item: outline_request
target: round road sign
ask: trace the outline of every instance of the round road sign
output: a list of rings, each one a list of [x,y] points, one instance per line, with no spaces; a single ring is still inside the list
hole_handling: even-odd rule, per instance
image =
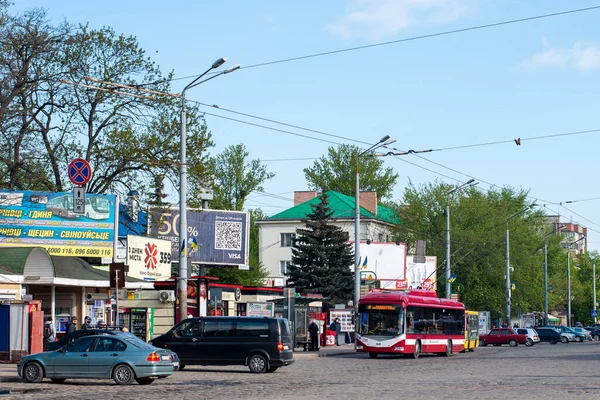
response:
[[[76,185],[82,186],[86,184],[90,181],[92,174],[92,170],[90,164],[84,159],[80,158],[76,158],[69,163],[68,170],[68,176],[72,183]]]

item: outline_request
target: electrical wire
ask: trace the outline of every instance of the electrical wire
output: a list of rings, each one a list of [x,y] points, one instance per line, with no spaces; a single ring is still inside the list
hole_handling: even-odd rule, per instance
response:
[[[408,42],[461,33],[508,25],[565,15],[590,11],[600,9],[600,5],[589,7],[569,10],[529,17],[515,19],[457,29],[410,37],[360,46],[310,54],[254,64],[240,67],[240,69],[249,69],[278,64],[331,55],[355,51],[401,43]],[[198,75],[191,75],[184,77],[155,82],[157,83],[194,78]],[[212,72],[213,74],[220,72]]]

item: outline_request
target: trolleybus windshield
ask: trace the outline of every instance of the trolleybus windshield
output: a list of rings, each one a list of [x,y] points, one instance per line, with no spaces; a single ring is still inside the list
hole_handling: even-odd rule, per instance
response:
[[[404,333],[404,310],[401,306],[385,305],[366,305],[366,307],[362,308],[360,316],[361,323],[360,324],[359,333],[363,335],[396,336]]]

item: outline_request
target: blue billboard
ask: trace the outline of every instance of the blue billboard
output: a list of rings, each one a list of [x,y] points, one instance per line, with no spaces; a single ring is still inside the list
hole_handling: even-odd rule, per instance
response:
[[[187,210],[187,217],[188,231],[185,250],[192,263],[215,265],[248,266],[249,249],[249,226],[250,220],[248,212],[204,209],[206,210]],[[179,237],[179,209],[168,208],[166,209],[155,209],[151,211],[150,235],[162,239],[170,240],[172,244],[172,260],[176,263],[179,259],[180,250]]]
[[[52,256],[71,256],[112,258],[115,238],[115,207],[117,207],[117,197],[113,195],[86,194],[84,214],[74,213],[74,196],[72,192],[5,191],[0,191],[0,247],[44,247]]]

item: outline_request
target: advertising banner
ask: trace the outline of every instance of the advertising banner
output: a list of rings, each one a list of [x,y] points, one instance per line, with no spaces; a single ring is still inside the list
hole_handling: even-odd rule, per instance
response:
[[[372,242],[368,244],[366,243],[360,243],[360,248],[359,271],[372,271],[378,280],[391,279],[389,280],[405,279],[406,267],[406,258],[407,248],[405,243],[376,243]]]
[[[0,191],[0,247],[44,247],[52,256],[113,257],[116,226],[118,222],[115,210],[118,206],[116,195],[107,195],[87,194],[85,201],[85,214],[73,213],[74,197],[72,192],[55,193],[51,192],[17,191]]]
[[[129,268],[128,276],[144,280],[157,281],[165,280],[171,278],[171,242],[166,240],[129,235],[127,237],[127,264]]]
[[[427,290],[436,290],[437,286],[437,257],[433,256],[425,256],[425,262],[416,262],[417,256],[407,256],[406,273],[397,277],[396,279],[381,279],[377,276],[381,289],[396,290],[424,289]]]
[[[274,314],[274,310],[273,303],[259,302],[247,302],[247,316],[260,317],[272,317]]]
[[[187,210],[187,217],[188,232],[184,250],[192,263],[196,263],[212,265],[230,265],[235,266],[248,265],[249,249],[248,243],[249,239],[249,228],[250,220],[248,212],[204,209],[206,210]],[[156,209],[151,211],[150,235],[162,239],[169,240],[172,244],[172,260],[176,263],[179,259],[180,250],[179,235],[179,209],[172,208],[170,209]]]

